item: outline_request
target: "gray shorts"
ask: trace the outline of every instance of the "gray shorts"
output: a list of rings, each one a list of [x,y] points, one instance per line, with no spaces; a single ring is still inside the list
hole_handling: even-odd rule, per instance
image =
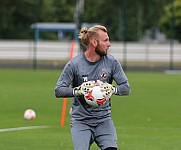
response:
[[[117,149],[117,137],[116,130],[114,126],[113,121],[109,119],[99,123],[94,122],[92,123],[88,123],[77,121],[71,124],[71,131],[74,148],[74,150],[89,150],[92,143],[95,142],[98,146],[98,147],[102,149],[102,150],[108,147],[116,147]]]

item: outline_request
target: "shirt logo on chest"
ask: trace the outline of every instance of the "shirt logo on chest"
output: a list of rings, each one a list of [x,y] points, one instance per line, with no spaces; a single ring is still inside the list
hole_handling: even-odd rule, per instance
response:
[[[102,82],[102,80],[106,80],[108,76],[108,74],[105,70],[101,70],[101,72],[99,74],[99,78]]]

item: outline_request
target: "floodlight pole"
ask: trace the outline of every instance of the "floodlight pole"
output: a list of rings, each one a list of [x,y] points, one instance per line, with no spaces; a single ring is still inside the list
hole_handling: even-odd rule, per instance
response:
[[[171,8],[170,10],[171,12],[170,27],[170,64],[169,69],[172,70],[173,70],[174,66],[173,56],[174,46],[174,0],[170,0],[170,4]]]
[[[75,19],[75,20],[77,27],[77,33],[80,31],[81,27],[82,19],[82,15],[84,11],[84,0],[77,0],[76,8],[75,17],[74,15]],[[79,43],[80,51],[83,51],[83,47],[80,41],[78,41]]]
[[[39,1],[35,0],[34,1],[34,11],[33,16],[34,14],[33,19],[33,21],[35,25],[34,34],[34,39],[33,54],[33,69],[35,69],[36,71],[37,67],[37,48],[38,34],[37,29],[38,31],[37,27],[37,23],[36,25],[37,21],[37,17],[38,11],[37,13],[38,9],[38,5]]]
[[[123,0],[123,23],[124,21],[123,28],[123,68],[126,72],[127,68],[127,0]]]

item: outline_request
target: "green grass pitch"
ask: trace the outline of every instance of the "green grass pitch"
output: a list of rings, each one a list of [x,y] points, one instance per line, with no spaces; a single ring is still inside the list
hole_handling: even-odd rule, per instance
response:
[[[69,109],[71,105],[71,99],[69,99],[67,109],[65,126],[61,128],[60,123],[62,103],[62,99],[56,99],[54,96],[54,88],[61,71],[59,70],[32,70],[0,69],[0,150],[73,150],[70,132]],[[112,99],[112,116],[117,130],[118,138],[118,148],[124,150],[181,150],[181,74],[170,75],[163,72],[126,72],[132,89],[130,96],[123,97],[113,96]],[[23,119],[23,111],[28,108],[33,108],[37,113],[37,118],[33,121],[27,121]],[[44,128],[3,132],[3,129],[22,127],[28,127],[30,126],[48,126],[48,128]],[[90,150],[98,150],[97,146],[94,143]]]

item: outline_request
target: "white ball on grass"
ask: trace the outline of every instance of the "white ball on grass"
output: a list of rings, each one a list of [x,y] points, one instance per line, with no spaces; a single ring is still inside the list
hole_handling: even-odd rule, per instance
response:
[[[25,109],[24,115],[24,119],[29,120],[34,120],[36,117],[36,112],[32,109],[27,109],[26,111]]]

